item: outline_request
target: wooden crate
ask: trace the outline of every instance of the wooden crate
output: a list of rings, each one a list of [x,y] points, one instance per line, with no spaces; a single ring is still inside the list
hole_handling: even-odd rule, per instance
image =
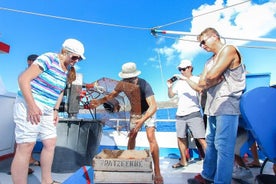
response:
[[[140,184],[145,183],[153,183],[153,172],[122,172],[124,171],[117,172],[99,171],[94,171],[94,182],[95,184],[100,183],[138,183]]]
[[[149,150],[108,150],[106,149],[94,157],[92,164],[94,171],[94,182],[97,183],[153,183],[153,172],[152,159]]]
[[[132,171],[151,172],[152,170],[152,159],[150,155],[148,150],[108,150],[106,149],[94,157],[92,164],[94,170],[97,171]]]

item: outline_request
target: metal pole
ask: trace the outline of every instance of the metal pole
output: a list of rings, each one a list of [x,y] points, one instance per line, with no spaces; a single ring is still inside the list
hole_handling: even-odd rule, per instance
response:
[[[158,30],[154,28],[152,29],[151,30],[151,34],[155,36],[159,33],[162,34],[168,34],[183,35],[192,36],[196,36],[199,34],[194,34],[190,32],[175,31],[167,30]],[[250,41],[261,42],[276,43],[276,39],[270,38],[240,38],[228,37],[222,36],[222,38],[227,39],[235,40]]]

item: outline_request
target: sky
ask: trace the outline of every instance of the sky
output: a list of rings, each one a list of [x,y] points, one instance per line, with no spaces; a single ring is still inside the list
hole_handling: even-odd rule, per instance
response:
[[[79,62],[76,66],[77,72],[83,74],[83,83],[91,83],[103,77],[120,80],[118,74],[121,70],[122,64],[132,61],[136,63],[138,70],[142,71],[140,77],[146,79],[152,86],[157,101],[168,101],[166,80],[178,73],[177,66],[182,59],[191,59],[194,68],[193,75],[199,75],[202,71],[205,63],[211,55],[200,48],[195,36],[207,27],[213,27],[217,29],[226,43],[236,45],[242,55],[243,61],[248,71],[252,74],[270,74],[270,85],[276,84],[276,0],[269,0],[231,0],[227,1],[219,0],[135,0],[83,0],[79,1],[67,0],[60,0],[56,1],[50,0],[0,0],[0,41],[10,45],[10,52],[6,54],[0,54],[0,74],[3,87],[10,92],[16,92],[18,88],[17,80],[18,76],[27,66],[26,59],[29,54],[42,54],[48,52],[60,52],[64,40],[70,38],[78,39],[84,44],[86,60]],[[160,31],[174,31],[173,34],[151,34],[152,29]]]

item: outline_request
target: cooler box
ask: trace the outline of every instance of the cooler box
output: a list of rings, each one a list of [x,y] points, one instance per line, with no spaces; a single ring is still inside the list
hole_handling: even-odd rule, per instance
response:
[[[94,169],[94,182],[97,183],[153,183],[153,179],[152,158],[148,150],[104,150],[94,157],[92,165]]]

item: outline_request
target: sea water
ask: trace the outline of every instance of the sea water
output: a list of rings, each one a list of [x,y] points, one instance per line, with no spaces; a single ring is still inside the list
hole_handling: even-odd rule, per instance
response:
[[[161,108],[163,109],[158,109],[156,113],[156,119],[158,120],[162,120],[161,122],[157,121],[156,124],[156,131],[161,132],[174,132],[176,131],[175,126],[175,122],[170,120],[175,120],[176,108]],[[120,117],[121,116],[117,114],[119,113],[111,113],[105,112],[107,113],[97,113],[96,116],[98,120],[104,119],[105,121],[109,121],[106,119],[107,115],[109,119],[115,119]],[[103,131],[113,129],[114,129],[115,124],[114,126],[114,122],[112,127],[111,125],[113,124],[110,123],[105,123],[105,126],[103,127]],[[78,114],[78,118],[91,118],[92,116],[92,115],[88,113],[89,114]],[[129,117],[129,113],[127,112],[123,112],[125,117]],[[145,129],[146,128],[142,127],[141,131],[145,131]],[[128,123],[127,120],[126,123]]]

